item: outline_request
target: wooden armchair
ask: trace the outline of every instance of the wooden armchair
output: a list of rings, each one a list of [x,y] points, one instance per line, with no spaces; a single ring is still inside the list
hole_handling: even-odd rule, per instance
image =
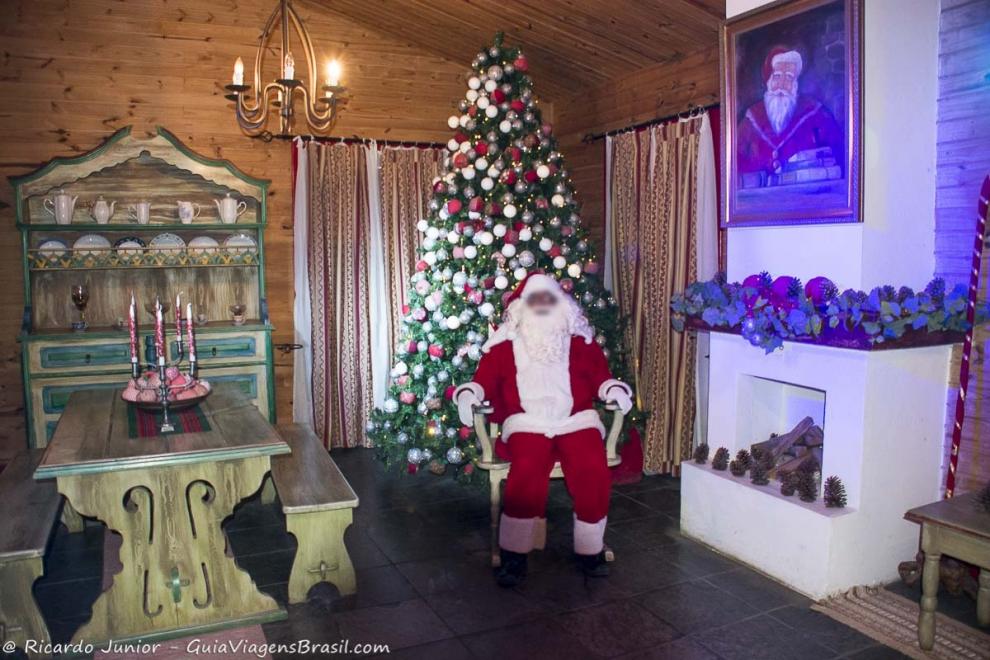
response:
[[[487,416],[494,411],[488,402],[474,406],[474,427],[481,444],[481,457],[475,462],[478,468],[488,471],[490,483],[491,547],[492,567],[500,567],[500,558],[498,538],[498,530],[501,508],[501,483],[507,478],[510,462],[501,459],[495,455],[494,443],[498,441],[499,431],[498,425],[487,421]],[[621,459],[616,450],[625,415],[615,403],[610,401],[606,403],[605,409],[613,413],[611,421],[604,445],[608,466],[613,467],[621,463]],[[541,549],[545,548],[546,534],[546,522],[543,518],[535,531],[534,548]],[[550,478],[562,478],[563,474],[559,461],[554,466]],[[614,555],[612,551],[605,547],[606,561],[614,561]]]

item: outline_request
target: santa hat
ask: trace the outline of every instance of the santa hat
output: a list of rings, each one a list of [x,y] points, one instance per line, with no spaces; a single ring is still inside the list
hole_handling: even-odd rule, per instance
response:
[[[543,292],[548,292],[554,294],[558,299],[563,295],[563,291],[558,282],[552,277],[538,270],[528,273],[526,276],[503,301],[505,309],[514,301],[533,294]]]
[[[775,65],[783,63],[791,63],[796,65],[796,75],[799,76],[803,68],[803,59],[798,51],[782,45],[771,48],[764,61],[762,69],[763,82],[769,80],[773,72]]]
[[[573,298],[565,293],[556,279],[539,271],[531,271],[503,301],[505,311],[502,324],[494,327],[489,337],[482,347],[486,353],[495,345],[514,338],[518,324],[518,310],[514,310],[514,302],[523,300],[530,295],[542,292],[548,292],[552,294],[567,307],[567,314],[569,318],[569,328],[572,335],[582,337],[589,345],[593,339],[594,332],[581,309]]]

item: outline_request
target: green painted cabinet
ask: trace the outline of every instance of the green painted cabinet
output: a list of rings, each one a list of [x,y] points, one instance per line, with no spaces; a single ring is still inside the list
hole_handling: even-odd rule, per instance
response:
[[[122,328],[132,294],[138,302],[142,351],[154,319],[144,308],[158,296],[174,305],[176,293],[206,319],[196,330],[200,375],[210,382],[235,382],[269,420],[275,421],[272,342],[266,302],[264,229],[267,223],[267,181],[253,178],[226,161],[206,158],[188,149],[173,135],[160,127],[152,137],[136,137],[128,127],[110,136],[104,144],[83,156],[54,159],[32,173],[10,179],[14,189],[17,226],[21,233],[24,280],[24,320],[20,336],[29,446],[46,446],[71,392],[83,389],[123,387],[129,378],[130,356],[127,332]],[[69,296],[73,286],[82,284],[89,288],[85,330],[75,332],[71,327],[80,317]],[[95,221],[91,208],[99,197],[117,204],[105,224]],[[241,215],[221,218],[217,201],[230,196],[244,203]],[[199,211],[190,223],[179,220],[178,201],[190,202]],[[169,356],[177,356],[173,315],[167,313]],[[243,307],[244,323],[234,326],[231,320],[234,305]]]

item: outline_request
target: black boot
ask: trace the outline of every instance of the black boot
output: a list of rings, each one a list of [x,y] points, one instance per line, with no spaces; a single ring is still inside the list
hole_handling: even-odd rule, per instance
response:
[[[501,565],[496,571],[495,575],[497,584],[502,587],[509,588],[514,587],[520,584],[526,576],[527,568],[527,554],[509,551],[504,549],[500,549]]]
[[[609,574],[609,569],[605,557],[604,550],[594,555],[584,555],[578,554],[577,556],[580,568],[585,575],[589,577],[607,577]]]

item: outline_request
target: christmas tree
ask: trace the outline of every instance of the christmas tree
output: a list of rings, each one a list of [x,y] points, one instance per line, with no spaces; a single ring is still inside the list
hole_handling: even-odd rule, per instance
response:
[[[447,122],[453,133],[440,177],[434,181],[428,216],[417,224],[423,236],[414,273],[409,280],[408,305],[402,309],[402,337],[396,350],[389,392],[381,409],[373,410],[366,430],[386,464],[406,465],[412,473],[425,463],[436,473],[451,465],[462,475],[471,474],[477,451],[473,428],[461,426],[451,396],[456,385],[471,379],[492,325],[499,323],[504,297],[532,270],[551,274],[582,306],[617,378],[626,378],[625,356],[620,347],[622,330],[616,303],[601,282],[598,263],[581,222],[575,193],[550,125],[542,120],[525,57],[517,48],[506,47],[498,34],[493,45],[478,53],[468,74],[466,95]]]

